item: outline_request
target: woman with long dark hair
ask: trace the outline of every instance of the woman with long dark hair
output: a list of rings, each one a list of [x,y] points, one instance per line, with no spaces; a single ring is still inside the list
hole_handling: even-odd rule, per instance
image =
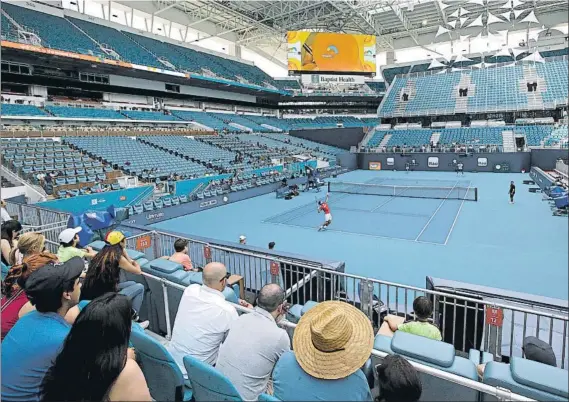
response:
[[[2,263],[6,265],[10,265],[10,255],[15,248],[17,248],[18,243],[17,239],[22,229],[22,225],[18,221],[14,220],[10,220],[1,224],[1,238],[0,242],[1,254],[1,259]]]
[[[81,295],[81,300],[92,300],[108,292],[119,292],[125,295],[131,299],[133,304],[133,309],[138,313],[142,305],[144,294],[144,285],[133,281],[126,281],[125,278],[121,278],[121,273],[128,272],[139,276],[142,272],[140,265],[129,257],[126,251],[126,237],[121,232],[115,231],[108,233],[105,240],[107,245],[92,258],[83,284]],[[136,321],[138,316],[134,316]],[[148,322],[143,324],[147,326]]]
[[[152,399],[144,376],[134,357],[127,352],[131,328],[131,302],[126,296],[115,293],[106,293],[90,302],[80,313],[65,341],[62,349],[44,378],[41,391],[42,401],[151,401]]]

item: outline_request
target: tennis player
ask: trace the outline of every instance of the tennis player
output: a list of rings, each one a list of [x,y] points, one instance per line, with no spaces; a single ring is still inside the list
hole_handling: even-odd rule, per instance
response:
[[[456,169],[457,175],[462,174],[460,175],[464,175],[464,171],[463,170],[464,166],[463,163],[459,162],[458,161]]]
[[[318,231],[324,230],[325,229],[331,224],[332,220],[332,216],[330,212],[330,209],[328,203],[329,195],[328,193],[324,202],[320,201],[318,201],[318,213],[323,212],[324,212],[325,216],[325,221],[323,225],[319,227]]]
[[[515,186],[514,181],[511,181],[509,189],[510,203],[511,204],[515,203],[514,202],[514,198],[516,189]]]

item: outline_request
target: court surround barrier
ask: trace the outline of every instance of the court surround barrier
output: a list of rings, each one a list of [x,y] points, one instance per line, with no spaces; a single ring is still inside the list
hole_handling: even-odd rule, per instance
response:
[[[495,397],[500,400],[515,401],[534,401],[533,399],[513,393],[507,389],[492,386],[447,372],[413,361],[409,361],[415,368],[419,372],[484,393]],[[170,290],[185,291],[185,286],[155,276],[147,273],[143,273],[146,279],[160,282],[163,294],[164,306],[164,313],[168,329],[166,339],[170,341],[171,337],[172,325],[170,321],[170,311],[168,291]],[[160,234],[155,232],[146,232],[127,239],[127,247],[135,246],[142,238],[146,239],[149,236],[154,237]],[[301,288],[310,275],[303,278],[291,288],[286,288],[286,293],[289,298]],[[292,338],[296,324],[286,320],[283,320],[277,324],[287,331]],[[381,360],[389,354],[382,351],[376,350],[372,350],[371,357]],[[239,312],[251,314],[252,310],[236,304],[235,307]],[[322,275],[322,271],[314,274],[314,278]],[[210,245],[202,245],[205,247],[210,247]],[[282,285],[282,282],[276,281]]]
[[[292,304],[304,304],[308,301],[342,300],[352,304],[367,315],[376,328],[387,313],[412,318],[412,301],[419,296],[430,297],[434,306],[432,321],[440,327],[444,342],[453,344],[458,353],[467,353],[472,348],[491,353],[499,362],[504,357],[522,355],[521,344],[516,343],[519,334],[537,336],[552,346],[560,362],[559,367],[567,369],[567,359],[569,320],[566,309],[562,309],[557,305],[520,300],[513,302],[503,302],[495,297],[491,299],[464,292],[442,292],[344,273],[344,266],[320,264],[306,259],[280,256],[264,251],[243,249],[238,246],[221,245],[176,234],[143,230],[128,239],[128,247],[144,252],[149,260],[173,253],[173,242],[178,238],[189,240],[189,255],[196,266],[203,266],[210,261],[224,262],[229,272],[243,276],[243,287],[250,300],[254,299],[262,286],[270,282],[279,284],[286,292],[287,300]],[[139,249],[142,243],[148,245],[146,249]]]

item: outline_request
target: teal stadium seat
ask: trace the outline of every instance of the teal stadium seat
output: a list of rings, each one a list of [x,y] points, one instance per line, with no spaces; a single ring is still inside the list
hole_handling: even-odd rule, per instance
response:
[[[183,359],[184,366],[188,374],[188,378],[192,389],[195,402],[224,401],[242,401],[243,399],[239,394],[235,387],[227,377],[210,365],[201,361],[190,355],[186,355]]]
[[[484,371],[484,377],[483,382],[488,385],[504,388],[521,395],[541,401],[567,401],[569,397],[569,386],[566,370],[518,357],[512,357],[510,364],[500,363],[492,361],[487,364]],[[483,394],[483,400],[488,401],[494,401],[498,399],[490,395]]]
[[[393,337],[377,335],[374,342],[374,349],[390,354],[398,354],[408,359],[478,382],[478,376],[476,366],[478,362],[474,362],[468,359],[456,356],[453,345],[419,336],[397,331]],[[479,395],[478,391],[423,373],[419,373],[423,387],[420,401],[468,401],[475,402],[479,400]]]
[[[157,401],[188,401],[192,400],[193,394],[191,389],[185,385],[183,374],[174,359],[164,346],[155,339],[144,333],[136,331],[132,331],[130,340],[136,351],[137,359],[140,363],[141,368],[144,375],[152,397]]]

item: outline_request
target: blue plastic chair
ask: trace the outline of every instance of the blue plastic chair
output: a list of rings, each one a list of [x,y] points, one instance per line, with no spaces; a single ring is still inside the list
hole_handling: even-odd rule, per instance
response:
[[[218,371],[212,366],[197,359],[189,355],[183,357],[183,362],[186,369],[191,386],[193,391],[193,395],[196,402],[217,401],[242,401],[243,399],[228,378]]]
[[[184,378],[180,369],[171,355],[162,344],[144,333],[136,331],[131,331],[131,336],[130,340],[136,350],[137,360],[139,361],[153,399],[159,401],[190,401],[192,398],[192,390],[184,385]]]
[[[259,395],[258,400],[260,402],[279,402],[281,401],[277,398],[271,395],[265,394],[264,393]]]

